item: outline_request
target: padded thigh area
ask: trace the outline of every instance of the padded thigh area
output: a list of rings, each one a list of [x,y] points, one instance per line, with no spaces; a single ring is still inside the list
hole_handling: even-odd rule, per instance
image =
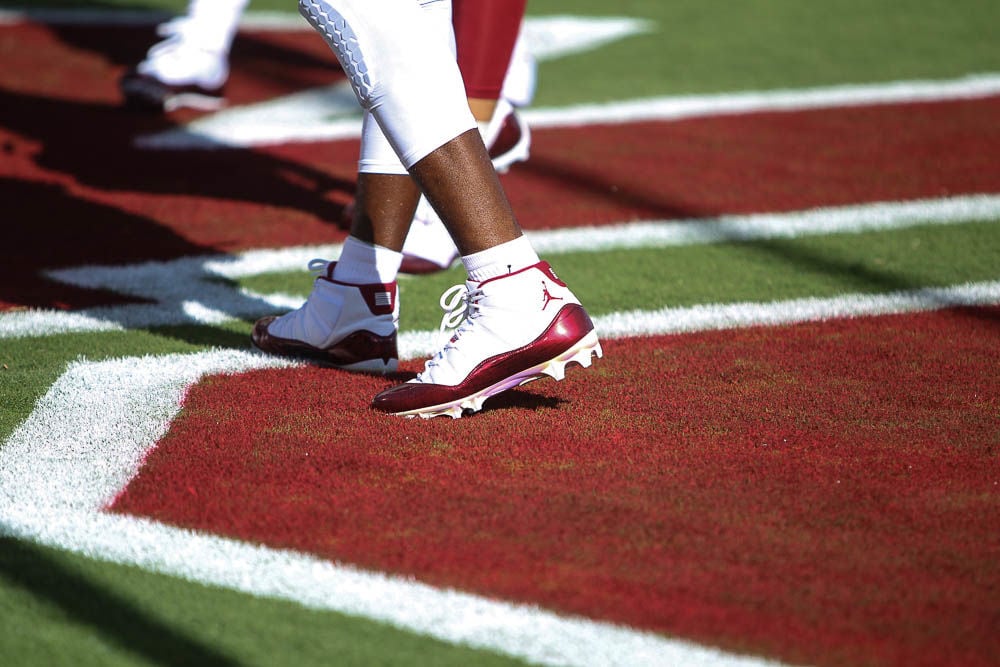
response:
[[[433,0],[422,4],[414,0],[299,0],[300,12],[321,35],[336,55],[351,83],[362,107],[371,112],[392,148],[406,168],[449,140],[476,126],[466,101],[463,82],[455,59],[450,0]]]

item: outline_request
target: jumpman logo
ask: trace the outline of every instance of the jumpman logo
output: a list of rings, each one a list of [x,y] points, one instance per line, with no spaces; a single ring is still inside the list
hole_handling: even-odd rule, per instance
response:
[[[556,300],[565,300],[561,297],[552,296],[547,287],[547,284],[543,281],[542,285],[543,291],[543,306],[542,310],[545,310],[551,301]]]

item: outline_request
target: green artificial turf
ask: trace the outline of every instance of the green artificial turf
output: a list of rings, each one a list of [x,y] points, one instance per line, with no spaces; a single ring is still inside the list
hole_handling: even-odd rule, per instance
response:
[[[879,293],[969,282],[1000,279],[1000,225],[996,221],[965,224],[917,227],[901,230],[651,249],[636,249],[554,255],[548,259],[593,315],[632,310],[653,310],[707,303],[762,302],[808,297],[830,297],[845,293]],[[464,280],[460,266],[442,274],[406,278],[401,281],[401,330],[434,330],[440,321],[439,295],[452,285]],[[304,271],[263,275],[242,279],[240,285],[259,292],[282,292],[307,296],[313,277]]]
[[[655,3],[635,1],[610,4],[593,0],[573,3],[572,14],[639,16],[655,23],[652,32],[620,41],[597,51],[547,63],[540,72],[536,104],[547,106],[574,95],[580,84],[578,72],[583,67],[590,98],[608,100],[671,94],[783,88],[904,79],[945,78],[1000,69],[1000,50],[996,46],[996,25],[1000,24],[1000,4],[982,0],[922,0],[902,4],[882,1],[834,0],[827,2],[803,2],[799,0],[751,0],[746,2],[690,0]],[[531,14],[553,14],[568,11],[560,0],[532,0]]]
[[[228,590],[209,587],[124,566],[105,563],[15,539],[0,537],[0,664],[21,667],[99,667],[134,665],[264,666],[347,665],[512,665],[525,663],[484,651],[448,644],[376,623],[332,612],[309,609],[293,602],[255,597]]]
[[[649,31],[613,43],[595,51],[568,56],[540,65],[535,105],[540,106],[627,99],[673,94],[735,91],[910,79],[945,78],[1000,70],[1000,50],[996,45],[996,26],[1000,24],[1000,3],[983,0],[917,0],[903,4],[885,1],[839,0],[806,3],[801,0],[685,0],[678,2],[639,0],[611,3],[596,1],[530,0],[528,15],[624,16],[649,21]],[[154,9],[181,12],[187,4],[185,0],[54,0],[43,6],[109,9]],[[255,0],[248,10],[296,13],[296,0]],[[36,0],[5,1],[0,7],[39,8]]]

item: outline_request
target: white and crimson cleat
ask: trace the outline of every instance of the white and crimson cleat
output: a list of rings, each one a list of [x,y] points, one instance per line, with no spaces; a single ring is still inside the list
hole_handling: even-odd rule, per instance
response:
[[[397,338],[399,310],[397,283],[356,285],[333,280],[334,261],[312,260],[310,270],[322,270],[305,304],[296,310],[279,317],[271,316],[257,320],[251,334],[252,343],[262,351],[277,355],[313,359],[348,371],[381,374],[396,372],[398,363]]]
[[[426,363],[424,371],[411,381],[385,390],[375,397],[372,404],[375,409],[401,416],[427,418],[446,415],[455,418],[480,410],[486,399],[506,390],[546,376],[562,381],[566,366],[572,363],[589,368],[594,355],[601,357],[603,353],[590,318],[577,299],[544,261],[523,270],[476,283],[470,282],[450,288],[441,299],[446,312],[441,329],[461,322],[444,348]]]
[[[497,172],[504,173],[514,164],[528,160],[530,152],[531,136],[529,127],[515,107],[505,100],[501,99],[494,117],[484,131],[484,141],[493,165]]]
[[[160,112],[169,112],[185,107],[209,111],[220,109],[224,104],[224,87],[229,74],[228,53],[219,42],[220,37],[212,26],[205,26],[188,17],[179,17],[158,26],[157,33],[165,39],[150,48],[144,60],[123,75],[118,84],[127,106],[132,108]]]
[[[419,275],[438,272],[448,269],[459,257],[459,252],[446,227],[425,197],[421,196],[410,228],[401,251],[403,256],[400,268],[400,273]]]

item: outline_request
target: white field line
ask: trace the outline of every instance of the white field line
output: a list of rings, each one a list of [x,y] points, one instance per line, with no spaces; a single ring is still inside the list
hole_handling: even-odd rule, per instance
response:
[[[1000,281],[986,281],[945,287],[927,288],[875,294],[855,294],[826,298],[806,298],[772,302],[742,302],[727,304],[704,304],[688,307],[669,307],[656,310],[637,310],[592,317],[597,334],[605,340],[642,336],[663,335],[760,326],[774,326],[835,319],[920,312],[960,306],[990,306],[1000,304]],[[440,347],[440,334],[436,331],[401,332],[398,343],[401,359],[416,359],[432,356]]]
[[[533,129],[655,121],[674,121],[692,118],[753,113],[802,111],[815,109],[974,99],[1000,95],[1000,75],[989,73],[949,80],[919,81],[842,85],[817,88],[674,96],[553,108],[527,108],[521,114]],[[259,103],[229,108],[195,120],[185,126],[136,137],[134,143],[137,147],[154,150],[187,150],[248,147],[300,142],[345,140],[360,137],[361,123],[356,101],[348,84],[342,83],[310,89]]]
[[[814,109],[976,99],[1000,95],[1000,74],[982,73],[949,80],[921,80],[863,84],[850,84],[811,88],[661,97],[629,101],[544,109],[527,109],[523,115],[531,128],[562,127],[597,124],[610,124],[649,121],[668,121],[699,117],[769,112],[801,111]]]
[[[314,257],[338,258],[339,244],[250,251],[234,256],[185,257],[169,261],[116,266],[85,266],[47,271],[48,277],[79,287],[108,290],[146,300],[146,304],[101,307],[69,312],[43,309],[0,313],[0,339],[95,331],[117,331],[146,327],[191,324],[217,324],[236,318],[249,319],[298,307],[303,297],[258,294],[234,287],[220,278],[235,279],[264,273],[302,269]],[[538,253],[548,257],[571,252],[596,252],[625,248],[650,248],[799,237],[811,235],[894,230],[919,225],[943,225],[974,221],[1000,221],[1000,195],[972,195],[952,198],[882,203],[791,212],[670,221],[641,222],[599,227],[589,227],[527,232]]]
[[[674,121],[691,118],[767,112],[790,112],[814,109],[976,99],[1000,95],[1000,74],[984,73],[954,79],[841,85],[816,88],[673,96],[552,108],[528,108],[521,113],[528,124],[534,129],[654,121]],[[296,142],[333,141],[360,137],[361,121],[353,93],[347,84],[333,84],[258,103],[230,108],[198,119],[185,126],[137,137],[134,142],[137,147],[156,150],[186,150],[261,146]]]
[[[287,366],[287,362],[238,351],[213,351],[195,354],[73,362],[39,402],[32,414],[0,448],[0,533],[77,552],[93,558],[138,566],[205,584],[223,586],[251,594],[290,600],[311,607],[362,616],[446,641],[498,651],[538,663],[565,665],[664,665],[763,665],[772,663],[606,623],[557,615],[533,606],[507,603],[453,590],[442,590],[409,579],[366,571],[303,554],[175,528],[144,519],[101,512],[137,472],[144,457],[166,431],[180,407],[186,389],[205,375]]]

